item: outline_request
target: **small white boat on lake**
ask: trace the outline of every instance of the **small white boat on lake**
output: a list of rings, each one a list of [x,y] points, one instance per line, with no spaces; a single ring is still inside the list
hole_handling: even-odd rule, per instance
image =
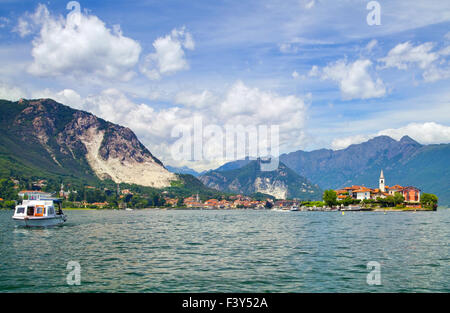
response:
[[[63,212],[61,208],[61,200],[57,199],[35,199],[31,200],[23,200],[22,204],[15,207],[13,218],[16,224],[20,226],[31,227],[46,227],[62,225],[66,221],[66,217]]]
[[[279,207],[273,207],[275,208],[271,209],[271,211],[280,212],[288,212],[291,211],[287,208],[284,209]]]

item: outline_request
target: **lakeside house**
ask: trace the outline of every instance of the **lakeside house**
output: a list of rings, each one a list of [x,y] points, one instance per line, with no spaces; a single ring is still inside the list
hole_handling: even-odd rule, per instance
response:
[[[170,205],[171,207],[175,207],[177,205],[178,201],[178,200],[179,199],[175,198],[164,197],[165,203],[166,205]]]
[[[54,195],[53,194],[45,192],[34,190],[23,190],[18,193],[18,196],[23,199],[26,197],[31,200],[35,199],[46,198],[50,198]]]
[[[198,193],[194,199],[194,196],[189,197],[185,198],[183,202],[186,207],[191,208],[203,208],[204,206],[202,202],[200,202]]]
[[[90,205],[97,206],[99,208],[104,208],[104,207],[109,205],[109,203],[105,201],[106,202],[97,202],[89,204]]]
[[[404,187],[397,184],[391,187],[385,185],[385,180],[383,170],[381,170],[379,181],[379,188],[369,188],[364,186],[354,185],[350,187],[346,187],[336,190],[339,201],[348,197],[355,199],[361,200],[370,199],[376,200],[378,198],[385,198],[388,196],[394,196],[396,192],[402,194],[405,202],[409,204],[420,204],[421,191],[418,187],[410,186]]]

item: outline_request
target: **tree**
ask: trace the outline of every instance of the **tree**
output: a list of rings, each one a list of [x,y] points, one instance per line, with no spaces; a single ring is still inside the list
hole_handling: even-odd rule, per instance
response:
[[[12,181],[8,179],[0,179],[0,197],[1,197],[7,200],[17,200],[17,193],[14,188],[14,185]]]
[[[323,195],[323,199],[326,205],[328,206],[332,206],[337,204],[337,194],[334,190],[330,189],[331,190],[325,190]]]
[[[337,203],[344,204],[342,205],[347,206],[353,204],[354,204],[354,200],[356,199],[351,198],[353,197],[348,196],[346,197]]]
[[[16,203],[15,201],[11,200],[6,200],[8,201],[2,201],[4,202],[0,205],[4,208],[7,209],[15,209]]]
[[[431,209],[436,210],[438,203],[438,198],[437,196],[433,194],[423,193],[420,201],[423,206]]]
[[[159,207],[160,206],[164,206],[165,202],[164,198],[159,195],[160,194],[155,194],[153,197],[153,206]]]
[[[394,195],[393,199],[394,203],[394,205],[398,205],[403,204],[404,200],[404,198],[402,194],[398,192],[397,191]]]

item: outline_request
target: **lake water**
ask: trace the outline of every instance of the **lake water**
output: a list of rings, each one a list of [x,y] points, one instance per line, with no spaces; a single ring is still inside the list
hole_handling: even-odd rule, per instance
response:
[[[15,227],[11,218],[13,211],[0,211],[0,292],[450,292],[450,210],[443,209],[436,212],[346,212],[344,216],[338,212],[282,212],[243,210],[231,211],[146,210],[138,211],[66,211],[68,221],[65,226],[47,229],[28,229]],[[69,286],[65,278],[69,272],[66,268],[69,261],[77,261],[81,267],[81,286]],[[369,271],[366,264],[372,260],[380,263],[381,285],[368,285],[366,279]]]

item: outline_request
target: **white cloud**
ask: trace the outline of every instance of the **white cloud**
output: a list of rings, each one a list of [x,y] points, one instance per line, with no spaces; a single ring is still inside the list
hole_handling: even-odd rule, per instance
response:
[[[23,16],[18,19],[18,24],[14,27],[13,32],[17,32],[22,38],[28,35],[38,31],[41,26],[50,18],[50,14],[46,6],[42,4],[38,4],[38,5],[34,13],[30,13],[26,12]]]
[[[291,74],[294,79],[297,79],[299,77],[299,73],[296,71],[295,71]]]
[[[272,124],[278,124],[288,129],[298,129],[303,127],[306,108],[304,101],[300,98],[296,96],[281,96],[277,94],[260,90],[257,88],[251,88],[247,86],[242,82],[238,80],[228,91],[224,100],[219,107],[219,116],[229,122],[245,125]],[[295,134],[291,139],[295,141]]]
[[[381,68],[386,68],[395,67],[399,69],[404,70],[408,69],[408,66],[412,64],[416,64],[422,69],[429,67],[431,63],[432,63],[438,59],[438,55],[431,51],[435,45],[431,42],[428,42],[417,46],[413,46],[410,42],[405,42],[399,44],[389,51],[386,57],[379,59],[379,61],[385,63]]]
[[[333,42],[328,40],[323,40],[315,38],[313,39],[302,37],[295,36],[288,41],[283,43],[279,44],[278,45],[280,52],[288,54],[294,54],[300,51],[301,46],[316,45],[326,45],[333,44]]]
[[[394,67],[405,71],[411,65],[416,65],[424,71],[422,75],[425,82],[433,82],[444,79],[450,78],[450,63],[445,59],[450,53],[450,46],[446,46],[437,51],[432,51],[436,43],[428,42],[414,47],[409,41],[398,45],[389,51],[388,55],[384,58],[378,59],[385,64],[379,68],[387,68]]]
[[[383,82],[380,78],[372,78],[369,69],[372,65],[372,61],[365,59],[361,59],[351,63],[347,63],[347,60],[342,59],[329,64],[321,70],[320,74],[318,68],[314,68],[310,71],[309,76],[320,76],[322,80],[331,80],[335,82],[339,85],[343,99],[347,100],[354,99],[365,99],[383,97],[386,93],[386,88]]]
[[[185,49],[194,50],[195,44],[192,35],[183,28],[177,29],[173,29],[172,32],[164,37],[157,38],[153,43],[153,45],[155,52],[147,55],[145,58],[144,63],[141,67],[141,72],[151,79],[155,80],[160,79],[162,75],[171,74],[181,70],[189,69],[189,65],[185,57]]]
[[[446,56],[450,55],[450,46],[447,46],[438,51],[438,54],[442,56]]]
[[[22,89],[15,86],[11,86],[5,83],[0,83],[0,99],[15,101],[19,100],[21,98],[25,98],[26,96],[25,92]]]
[[[188,107],[203,108],[208,105],[212,105],[216,99],[212,93],[207,90],[204,90],[204,91],[200,93],[184,92],[178,93],[175,98],[175,103],[177,104],[181,104]]]
[[[292,43],[281,43],[283,44],[279,44],[279,46],[280,52],[285,53],[297,53],[299,49],[300,48],[296,45]]]
[[[84,109],[85,99],[80,96],[77,92],[71,89],[65,89],[59,92],[55,92],[49,89],[42,90],[36,91],[32,93],[32,98],[49,98],[61,103],[77,109]]]
[[[57,92],[48,90],[35,94],[36,97],[48,97],[70,106],[90,112],[106,120],[131,128],[153,154],[170,164],[194,166],[200,170],[220,165],[224,160],[219,157],[195,163],[172,160],[171,146],[179,138],[172,138],[171,133],[175,126],[183,125],[189,128],[193,126],[193,116],[202,118],[204,127],[211,125],[215,125],[225,131],[225,125],[259,126],[279,125],[280,133],[280,149],[290,150],[297,149],[303,144],[306,113],[306,106],[303,100],[296,96],[282,96],[272,92],[262,91],[257,88],[248,87],[243,82],[239,81],[234,84],[220,97],[206,90],[198,94],[190,92],[177,94],[174,100],[184,106],[156,109],[146,104],[138,103],[122,92],[112,88],[104,90],[99,94],[82,98],[75,90],[67,89]],[[215,156],[219,150],[216,146],[221,143],[210,141],[211,134],[205,138],[204,146],[205,152],[210,156]]]
[[[447,32],[444,36],[444,37],[446,40],[450,40],[450,32]]]
[[[373,39],[366,45],[365,49],[369,52],[371,52],[373,49],[378,43],[379,42],[375,39]]]
[[[310,9],[314,7],[316,3],[316,0],[312,0],[308,1],[305,5],[305,8],[308,9]]]
[[[372,138],[368,135],[356,135],[354,136],[349,136],[347,137],[334,139],[331,145],[331,146],[333,150],[337,150],[344,149],[353,144],[358,144],[366,141]]]
[[[433,122],[427,122],[425,123],[411,123],[403,127],[382,130],[375,134],[367,135],[358,135],[335,139],[332,143],[332,149],[336,150],[343,149],[352,144],[356,144],[361,143],[378,136],[385,135],[390,137],[396,140],[400,140],[404,136],[408,136],[422,144],[429,144],[450,143],[450,127]]]
[[[411,123],[403,127],[395,129],[389,129],[383,130],[378,133],[381,135],[386,135],[398,140],[403,136],[407,135],[419,142],[423,144],[446,143],[450,142],[450,126],[443,125],[433,122],[428,122],[426,123]]]
[[[319,67],[315,65],[313,65],[311,69],[308,73],[308,76],[311,77],[318,77],[320,74]]]
[[[22,35],[30,34],[37,25],[40,29],[39,33],[33,40],[33,47],[32,52],[33,62],[29,68],[31,74],[39,76],[74,76],[78,78],[85,76],[124,80],[129,80],[133,75],[133,67],[137,64],[141,50],[140,44],[132,39],[123,36],[119,26],[115,26],[113,30],[106,27],[105,23],[95,16],[81,13],[68,15],[67,18],[61,17],[54,17],[50,15],[45,5],[39,5],[34,14],[27,14],[19,20],[17,31]]]
[[[5,28],[10,22],[10,20],[8,18],[4,17],[0,17],[0,28]]]
[[[432,66],[423,73],[423,77],[426,82],[434,82],[439,80],[446,79],[450,78],[450,65],[447,61],[447,63],[445,63],[439,67],[438,66],[433,64]]]

